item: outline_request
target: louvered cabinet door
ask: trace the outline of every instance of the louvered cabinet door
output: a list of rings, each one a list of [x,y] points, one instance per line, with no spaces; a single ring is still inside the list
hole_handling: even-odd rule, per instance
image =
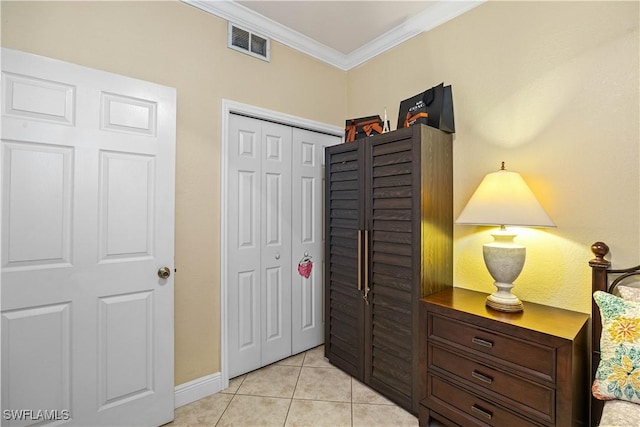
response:
[[[379,138],[372,143],[368,154],[370,167],[370,196],[367,204],[368,216],[370,271],[368,286],[368,337],[365,371],[366,383],[411,411],[413,394],[413,373],[414,351],[413,347],[414,323],[412,306],[414,301],[416,269],[414,263],[419,265],[420,259],[413,257],[415,245],[419,245],[419,236],[416,236],[414,204],[420,204],[420,191],[415,191],[414,178],[414,162],[418,162],[411,133],[403,132],[401,139],[389,139]]]
[[[331,363],[363,382],[364,374],[364,302],[362,295],[363,254],[359,250],[362,246],[364,220],[363,193],[364,171],[362,164],[364,148],[362,141],[357,141],[326,148],[325,244],[325,355]]]
[[[417,414],[420,377],[418,304],[421,297],[452,285],[452,136],[420,124],[408,128],[332,147],[327,150],[325,254],[325,311],[326,315],[325,356],[334,364],[409,411]]]

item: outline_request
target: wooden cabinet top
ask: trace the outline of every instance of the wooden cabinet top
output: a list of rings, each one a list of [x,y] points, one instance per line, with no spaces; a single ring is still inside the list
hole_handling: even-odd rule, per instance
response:
[[[516,313],[509,313],[496,311],[486,306],[485,301],[487,294],[475,291],[454,287],[430,295],[422,299],[422,303],[428,306],[429,311],[452,314],[451,310],[455,311],[455,318],[495,330],[500,330],[505,333],[513,333],[516,327],[522,332],[529,331],[569,340],[573,340],[577,336],[589,319],[588,314],[566,310],[524,301],[524,311]]]

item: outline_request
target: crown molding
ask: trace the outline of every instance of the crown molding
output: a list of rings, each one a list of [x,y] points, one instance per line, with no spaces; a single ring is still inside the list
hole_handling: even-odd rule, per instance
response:
[[[391,30],[379,36],[370,42],[351,52],[347,57],[347,70],[355,67],[386,51],[391,49],[421,33],[435,28],[458,16],[463,14],[487,1],[488,0],[456,1],[439,0],[432,3],[426,10],[418,14]]]
[[[346,71],[348,69],[347,56],[314,40],[307,36],[272,20],[239,4],[229,0],[218,0],[214,1],[200,0],[182,0],[183,2],[210,13],[255,33],[260,36],[269,38]]]
[[[264,16],[231,0],[180,0],[183,2],[224,19],[264,37],[272,39],[342,70],[347,71],[421,33],[432,29],[484,3],[487,0],[456,1],[446,0],[434,1],[428,9],[350,53],[345,54],[318,42],[309,37]]]

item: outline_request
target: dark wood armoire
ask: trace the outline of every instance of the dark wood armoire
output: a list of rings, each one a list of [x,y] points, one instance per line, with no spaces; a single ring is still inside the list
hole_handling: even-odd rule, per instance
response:
[[[452,135],[424,125],[415,126],[326,148],[325,252],[325,356],[333,364],[414,414],[418,413],[418,349],[419,301],[421,297],[452,286],[452,232],[453,226]]]

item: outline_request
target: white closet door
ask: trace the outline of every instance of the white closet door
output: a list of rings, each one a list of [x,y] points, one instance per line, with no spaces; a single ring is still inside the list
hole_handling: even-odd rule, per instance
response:
[[[324,340],[324,294],[323,290],[324,254],[323,232],[324,196],[324,147],[341,143],[341,138],[316,132],[293,128],[292,184],[292,248],[294,268],[292,274],[292,353],[295,354],[322,344]],[[310,277],[306,278],[297,272],[297,265],[305,256],[309,256],[313,264]]]
[[[278,361],[291,355],[291,207],[291,129],[287,126],[266,122],[262,123],[262,135],[261,212],[262,251],[261,256],[261,290],[262,366]]]
[[[21,52],[2,49],[2,407],[5,425],[28,425],[55,420],[71,425],[160,425],[172,420],[174,406],[173,275],[159,279],[158,270],[164,266],[172,274],[174,253],[175,89]]]
[[[260,267],[261,244],[260,239],[260,194],[261,152],[260,148],[261,126],[259,122],[247,121],[244,117],[232,115],[229,121],[229,152],[228,156],[229,174],[228,178],[229,196],[227,203],[228,233],[227,257],[228,261],[227,306],[229,377],[231,378],[259,367],[260,363]]]
[[[290,286],[291,264],[290,236],[291,208],[291,130],[287,127],[232,114],[229,120],[228,180],[229,184],[227,207],[228,228],[227,251],[227,285],[229,378],[233,377],[291,355],[291,291]]]
[[[227,350],[229,379],[319,345],[324,340],[323,299],[323,244],[324,146],[340,144],[341,138],[238,115],[232,113],[229,118],[228,151],[228,198],[226,202],[227,232]],[[298,272],[298,262],[308,254],[314,264],[309,278],[302,277]]]

